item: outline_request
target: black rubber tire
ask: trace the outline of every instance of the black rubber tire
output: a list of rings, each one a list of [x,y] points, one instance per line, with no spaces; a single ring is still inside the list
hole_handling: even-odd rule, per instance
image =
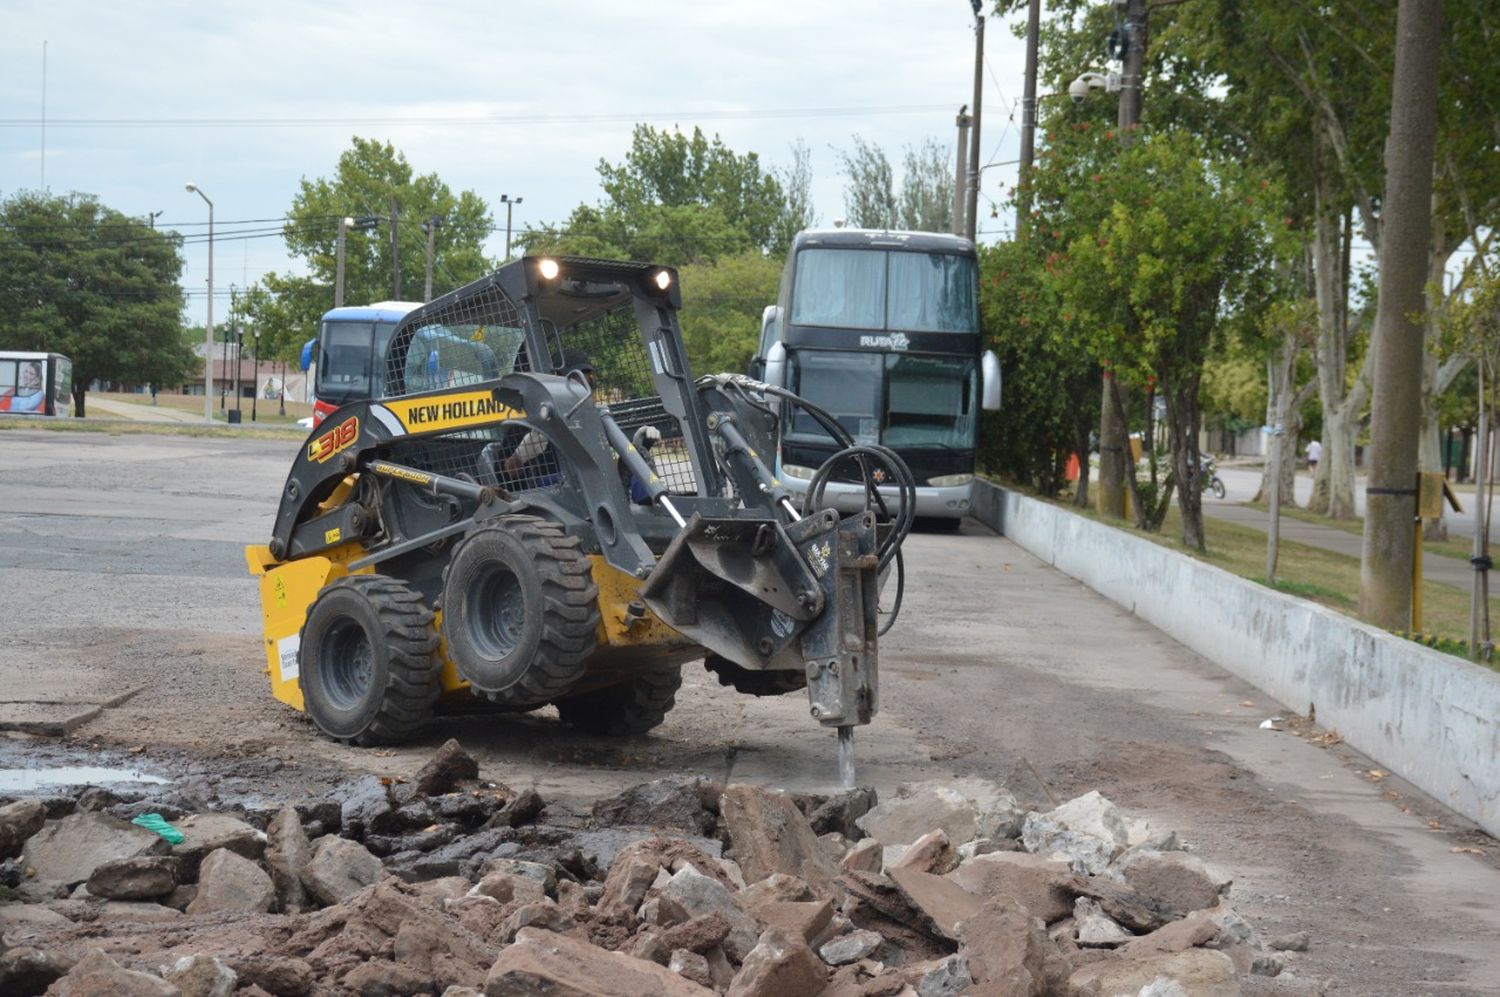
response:
[[[720,684],[733,687],[737,692],[760,697],[785,695],[805,689],[807,684],[806,673],[799,671],[771,670],[758,671],[744,668],[718,655],[710,655],[704,659],[704,667],[716,675]]]
[[[1210,480],[1210,487],[1216,498],[1221,500],[1225,498],[1226,493],[1226,489],[1221,479],[1216,476]]]
[[[628,736],[644,734],[663,723],[666,715],[675,705],[675,696],[682,682],[680,665],[641,673],[621,684],[558,700],[556,704],[561,719],[565,724],[589,733],[612,736]]]
[[[410,739],[427,720],[440,693],[437,633],[433,627],[434,615],[421,596],[399,580],[377,575],[358,575],[342,578],[325,587],[311,606],[301,629],[299,656],[300,685],[307,714],[323,733],[336,739],[363,746],[400,743]]]
[[[532,516],[504,516],[475,530],[455,547],[444,576],[442,630],[449,658],[477,693],[506,705],[541,705],[566,694],[583,676],[586,662],[595,649],[600,619],[590,561],[582,552],[578,539],[566,536],[559,525]]]

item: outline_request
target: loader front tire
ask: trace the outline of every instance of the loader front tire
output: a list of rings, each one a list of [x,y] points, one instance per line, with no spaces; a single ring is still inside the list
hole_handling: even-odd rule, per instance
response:
[[[624,683],[559,700],[556,704],[561,720],[568,725],[589,733],[613,736],[641,735],[660,725],[675,704],[675,696],[682,683],[680,666],[640,673]]]
[[[541,705],[561,697],[583,677],[587,659],[595,649],[600,618],[590,562],[575,538],[566,536],[560,526],[535,516],[505,516],[472,532],[455,548],[444,577],[442,629],[448,655],[461,675],[475,690],[502,705],[520,706]]]
[[[418,593],[396,579],[375,575],[357,575],[339,579],[323,589],[308,612],[300,635],[299,680],[307,713],[321,731],[331,737],[361,746],[399,743],[409,739],[429,717],[439,694],[438,638],[433,626],[434,615]]]

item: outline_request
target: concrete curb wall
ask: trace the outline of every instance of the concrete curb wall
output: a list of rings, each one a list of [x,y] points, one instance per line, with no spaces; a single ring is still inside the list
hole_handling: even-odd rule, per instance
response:
[[[1126,608],[1191,649],[1303,714],[1314,708],[1319,724],[1338,731],[1349,744],[1500,837],[1500,674],[1400,638],[1304,600],[1282,594],[1129,533],[983,481],[975,481],[972,515],[1037,557]]]

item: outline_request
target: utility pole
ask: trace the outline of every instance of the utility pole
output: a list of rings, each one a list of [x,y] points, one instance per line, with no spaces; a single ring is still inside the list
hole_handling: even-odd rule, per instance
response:
[[[502,203],[506,204],[507,212],[505,247],[505,260],[509,261],[511,256],[512,215],[513,207],[523,202],[523,197],[512,198],[507,194],[502,194],[500,199]]]
[[[1108,369],[1103,379],[1100,428],[1100,468],[1099,495],[1100,511],[1105,515],[1123,519],[1125,512],[1125,475],[1131,471],[1128,430],[1115,405],[1115,395],[1121,392]],[[1122,67],[1117,123],[1122,145],[1128,146],[1133,140],[1133,132],[1140,119],[1142,104],[1142,78],[1144,69],[1147,31],[1147,15],[1146,0],[1127,0],[1124,21],[1119,33]],[[1122,397],[1120,408],[1125,408]]]
[[[334,308],[343,307],[346,240],[346,231],[354,222],[354,218],[344,217],[339,220],[336,244],[336,271],[334,301]]]
[[[972,128],[970,140],[968,181],[967,186],[966,236],[972,241],[976,239],[977,233],[980,161],[980,143],[982,108],[984,37],[985,19],[983,13],[982,0],[970,0],[975,17],[975,59]]]
[[[1431,207],[1437,111],[1437,85],[1441,48],[1442,0],[1399,0],[1389,137],[1385,147],[1386,184],[1379,252],[1378,304],[1373,337],[1374,367],[1371,419],[1371,453],[1362,548],[1360,614],[1367,622],[1389,630],[1409,627],[1412,614],[1412,571],[1421,403],[1426,273],[1431,232]]]
[[[968,134],[972,119],[967,113],[967,105],[962,105],[955,121],[958,130],[953,212],[951,230],[954,235],[963,236],[968,232],[965,220],[966,208],[966,183],[968,168]]]
[[[402,282],[399,252],[399,204],[393,195],[390,200],[390,215],[393,281],[393,300],[402,300]]]
[[[434,215],[428,220],[422,223],[421,229],[427,234],[426,247],[424,293],[423,301],[427,302],[432,300],[432,284],[435,232],[442,224],[442,217]]]
[[[1030,174],[1034,158],[1034,145],[1037,120],[1037,98],[1036,94],[1040,9],[1040,0],[1030,0],[1028,12],[1024,86],[1022,104],[1022,123],[1018,185],[1017,212],[1015,224],[1015,238],[1024,239],[1028,229],[1032,202]]]

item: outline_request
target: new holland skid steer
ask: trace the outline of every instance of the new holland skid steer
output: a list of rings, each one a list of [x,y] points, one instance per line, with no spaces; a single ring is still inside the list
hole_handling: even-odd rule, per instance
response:
[[[881,579],[911,524],[906,502],[888,522],[871,469],[882,463],[899,484],[911,479],[900,459],[878,447],[856,445],[830,415],[805,406],[847,448],[819,473],[867,483],[872,508],[855,516],[794,506],[771,469],[784,405],[804,404],[789,394],[739,376],[692,378],[676,316],[681,301],[674,270],[652,265],[570,258],[525,258],[409,313],[396,328],[371,400],[348,403],[325,420],[303,446],[285,483],[270,543],[246,548],[250,570],[259,580],[272,693],[335,738],[362,745],[399,742],[439,711],[529,711],[552,703],[566,724],[604,734],[641,733],[659,724],[674,703],[682,664],[702,658],[723,684],[757,696],[806,689],[814,719],[839,729],[843,778],[851,779],[850,733],[877,710],[877,610]]]

